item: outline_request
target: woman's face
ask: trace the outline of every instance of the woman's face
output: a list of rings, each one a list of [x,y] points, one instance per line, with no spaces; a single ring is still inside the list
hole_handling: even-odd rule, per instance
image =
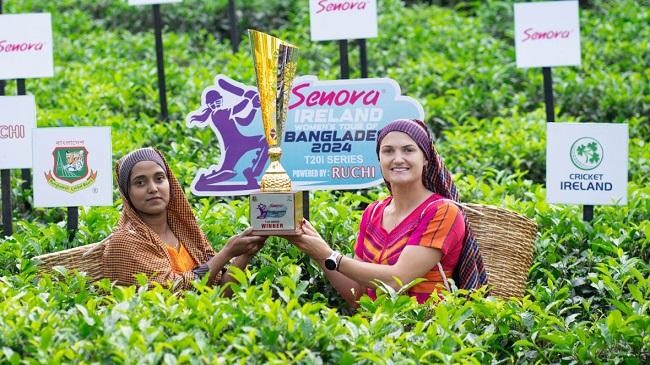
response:
[[[414,184],[422,184],[422,176],[424,167],[427,163],[425,156],[413,139],[403,132],[394,131],[387,134],[382,140],[379,151],[379,157],[382,174],[385,180],[390,183],[392,188],[400,186],[406,186]]]
[[[129,182],[129,197],[135,209],[141,214],[154,216],[165,212],[170,199],[170,186],[164,169],[156,163],[152,161],[141,161],[136,164],[131,171],[131,176]]]

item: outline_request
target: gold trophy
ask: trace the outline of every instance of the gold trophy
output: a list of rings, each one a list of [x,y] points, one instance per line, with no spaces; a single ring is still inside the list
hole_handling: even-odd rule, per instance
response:
[[[296,70],[298,48],[288,43],[264,33],[253,30],[248,30],[251,43],[257,82],[264,131],[269,150],[269,157],[271,161],[260,182],[260,191],[250,194],[250,218],[253,234],[262,235],[290,235],[299,233],[302,219],[302,191],[293,191],[290,178],[280,163],[281,153],[281,144],[285,129],[288,103],[292,85]]]

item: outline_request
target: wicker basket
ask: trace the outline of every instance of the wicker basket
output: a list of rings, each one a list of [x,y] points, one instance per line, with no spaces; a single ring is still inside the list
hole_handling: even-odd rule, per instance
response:
[[[519,214],[501,208],[476,204],[463,204],[465,214],[468,218],[471,228],[475,235],[480,248],[486,270],[488,274],[488,280],[492,295],[504,298],[515,297],[519,298],[524,295],[529,271],[532,261],[534,245],[537,233],[537,225],[530,219]]]
[[[39,268],[39,272],[46,272],[51,271],[54,266],[62,266],[71,270],[75,269],[81,272],[85,272],[90,277],[94,280],[99,280],[102,275],[102,258],[105,246],[110,236],[99,242],[56,252],[37,256],[33,258]]]

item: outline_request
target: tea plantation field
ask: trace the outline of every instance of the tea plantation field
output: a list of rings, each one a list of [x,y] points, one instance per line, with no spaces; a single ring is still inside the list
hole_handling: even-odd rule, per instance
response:
[[[388,289],[375,301],[363,298],[359,310],[353,311],[336,295],[314,263],[280,238],[271,239],[245,272],[239,273],[232,298],[222,297],[222,289],[197,284],[196,290],[178,296],[161,287],[116,287],[106,280],[91,284],[85,275],[63,271],[39,276],[31,257],[98,241],[109,235],[118,220],[121,203],[116,188],[114,207],[80,208],[79,233],[68,243],[64,209],[29,209],[32,193],[20,187],[20,171],[12,171],[14,234],[0,239],[0,364],[70,363],[413,364],[426,363],[606,363],[647,364],[650,360],[650,7],[649,1],[581,1],[582,66],[553,68],[556,118],[558,122],[609,122],[629,124],[628,205],[595,207],[593,222],[582,221],[582,206],[547,204],[545,186],[546,131],[541,69],[518,69],[515,65],[512,1],[414,1],[378,0],[379,36],[368,40],[369,74],[373,77],[390,77],[398,82],[404,94],[419,100],[436,138],[438,150],[455,176],[463,201],[504,207],[532,218],[540,226],[525,298],[506,300],[465,293],[448,294],[442,302],[423,305]],[[196,170],[220,156],[212,131],[185,128],[185,116],[198,107],[201,92],[219,72],[252,86],[256,82],[247,38],[235,53],[230,46],[225,1],[186,0],[179,4],[163,5],[165,61],[170,121],[160,122],[151,7],[129,7],[125,1],[95,0],[5,0],[3,13],[51,12],[53,21],[55,77],[26,80],[27,93],[35,95],[39,127],[70,126],[111,126],[114,161],[129,150],[148,144],[162,150],[187,192]],[[339,78],[337,42],[310,42],[307,1],[237,0],[240,32],[252,26],[301,46],[298,74],[315,74],[322,80]],[[311,198],[311,219],[329,243],[350,254],[364,206],[388,193],[384,186],[362,191],[315,192]],[[191,198],[199,223],[216,249],[247,225],[248,202],[241,198]],[[350,43],[351,78],[360,78],[358,50]],[[15,95],[16,81],[8,81],[5,92]]]

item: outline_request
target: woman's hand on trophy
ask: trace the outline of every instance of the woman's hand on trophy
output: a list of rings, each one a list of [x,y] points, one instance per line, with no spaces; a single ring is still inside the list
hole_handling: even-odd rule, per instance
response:
[[[260,241],[259,242],[254,244],[249,250],[241,255],[242,256],[248,259],[249,259],[259,252],[264,246],[266,242],[266,237],[258,236],[256,237],[260,237]]]
[[[252,228],[249,227],[244,231],[230,238],[223,249],[226,255],[231,258],[244,255],[251,257],[261,249],[265,243],[267,237],[261,236],[251,235]]]
[[[302,234],[289,236],[280,236],[290,242],[313,259],[320,261],[324,260],[331,255],[332,251],[333,251],[308,220],[303,219],[302,226],[301,224]]]

